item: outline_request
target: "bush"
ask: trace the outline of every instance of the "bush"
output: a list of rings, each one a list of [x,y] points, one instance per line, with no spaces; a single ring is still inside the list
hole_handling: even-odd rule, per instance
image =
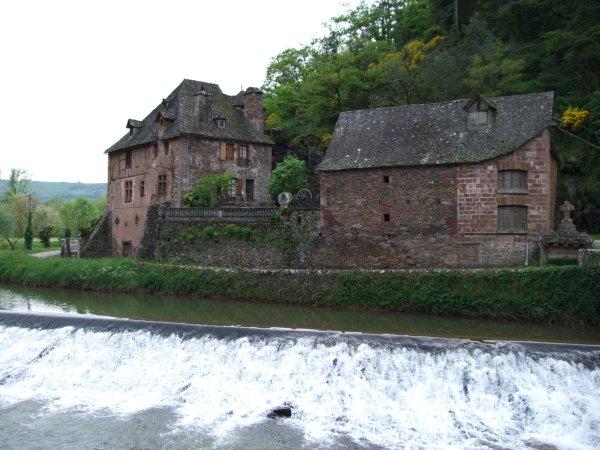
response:
[[[232,224],[226,226],[224,230],[226,235],[233,237],[242,239],[246,240],[250,240],[252,238],[253,230],[249,227],[242,227]]]
[[[202,176],[199,183],[187,193],[185,194],[183,204],[187,207],[214,207],[222,204],[224,199],[227,195],[231,181],[236,176],[230,172],[223,174],[210,174]]]
[[[558,258],[554,258],[556,259],[548,259],[545,263],[545,265],[556,266],[578,265],[578,260],[574,259]]]
[[[272,173],[271,178],[267,184],[267,188],[270,196],[274,199],[282,192],[288,192],[294,195],[299,191],[307,186],[308,180],[307,170],[305,161],[301,161],[293,156],[287,155],[283,161],[279,163]]]
[[[51,236],[53,231],[52,227],[43,227],[39,232],[38,236],[42,243],[45,248],[51,247],[50,246]]]

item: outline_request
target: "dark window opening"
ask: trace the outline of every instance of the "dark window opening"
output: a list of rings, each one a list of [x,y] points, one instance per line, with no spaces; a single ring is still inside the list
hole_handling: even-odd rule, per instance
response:
[[[140,182],[140,197],[144,197],[145,195],[145,182],[146,181],[142,180]]]
[[[132,248],[131,241],[123,241],[122,244],[122,256],[125,257],[131,257],[132,255]]]
[[[527,206],[518,206],[514,205],[506,206],[498,206],[498,231],[501,232],[511,233],[518,232],[527,232]]]
[[[169,155],[169,141],[165,141],[164,144],[164,153],[165,155]]]
[[[390,182],[390,178],[389,175],[384,175],[383,178],[383,183],[387,183],[386,184]]]
[[[167,176],[165,175],[159,175],[158,178],[158,193],[161,194],[166,194],[167,192]]]
[[[298,216],[297,219],[297,224],[300,225],[302,224],[302,216]]]
[[[132,163],[132,153],[131,151],[127,151],[125,155],[125,168],[127,169],[131,169]]]
[[[254,200],[254,179],[246,179],[245,182],[245,189],[246,201],[249,202],[253,202]]]
[[[383,217],[384,222],[390,222],[391,218],[391,217],[389,213],[385,213],[384,212]]]
[[[152,145],[152,148],[153,156],[155,159],[158,155],[158,147],[156,143]]]
[[[522,191],[527,190],[527,171],[519,170],[503,170],[498,172],[498,190],[515,190]]]
[[[222,129],[225,128],[226,124],[226,120],[224,119],[217,119],[217,123],[218,127]]]
[[[128,180],[124,182],[124,203],[128,203],[132,202],[133,192],[133,184],[132,180]]]
[[[136,214],[135,219],[135,225],[138,226],[139,224],[139,215]]]

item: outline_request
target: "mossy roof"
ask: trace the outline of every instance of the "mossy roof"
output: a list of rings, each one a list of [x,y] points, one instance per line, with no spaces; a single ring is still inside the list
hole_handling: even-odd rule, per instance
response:
[[[255,88],[250,88],[233,96],[229,96],[223,93],[217,84],[186,79],[167,97],[142,121],[129,120],[128,125],[135,125],[130,132],[126,134],[108,149],[105,153],[109,153],[154,142],[158,139],[159,122],[161,118],[167,122],[167,128],[161,139],[170,139],[183,135],[196,135],[216,139],[240,141],[260,144],[273,145],[273,142],[266,134],[256,131],[245,117],[243,112],[244,94],[249,93],[260,92]],[[225,128],[220,128],[214,119],[221,118],[226,120]],[[199,108],[195,105],[198,100]]]
[[[468,111],[464,108],[471,100],[463,99],[437,103],[380,108],[343,112],[338,119],[329,147],[319,167],[322,171],[400,166],[415,166],[472,163],[484,161],[512,152],[547,128],[551,121],[553,105],[553,92],[495,97],[484,100],[495,107],[490,126],[468,126],[467,119]]]

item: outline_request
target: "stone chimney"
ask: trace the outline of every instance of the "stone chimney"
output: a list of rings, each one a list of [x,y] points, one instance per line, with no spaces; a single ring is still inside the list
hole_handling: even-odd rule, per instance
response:
[[[255,130],[262,133],[264,129],[264,112],[262,96],[262,92],[257,88],[249,87],[244,93],[244,116],[250,123]]]

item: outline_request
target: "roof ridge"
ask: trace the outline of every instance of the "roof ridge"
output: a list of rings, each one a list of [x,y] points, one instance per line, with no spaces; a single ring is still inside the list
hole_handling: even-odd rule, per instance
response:
[[[458,98],[460,99],[448,100],[439,102],[417,103],[402,105],[396,105],[375,107],[352,110],[344,111],[339,114],[353,113],[358,112],[391,109],[409,108],[423,106],[443,105],[461,102],[468,102],[472,98]],[[492,101],[496,99],[500,99],[529,96],[547,94],[554,96],[554,91],[545,91],[541,92],[537,92],[521,94],[514,94],[499,96],[482,96],[482,98]]]

